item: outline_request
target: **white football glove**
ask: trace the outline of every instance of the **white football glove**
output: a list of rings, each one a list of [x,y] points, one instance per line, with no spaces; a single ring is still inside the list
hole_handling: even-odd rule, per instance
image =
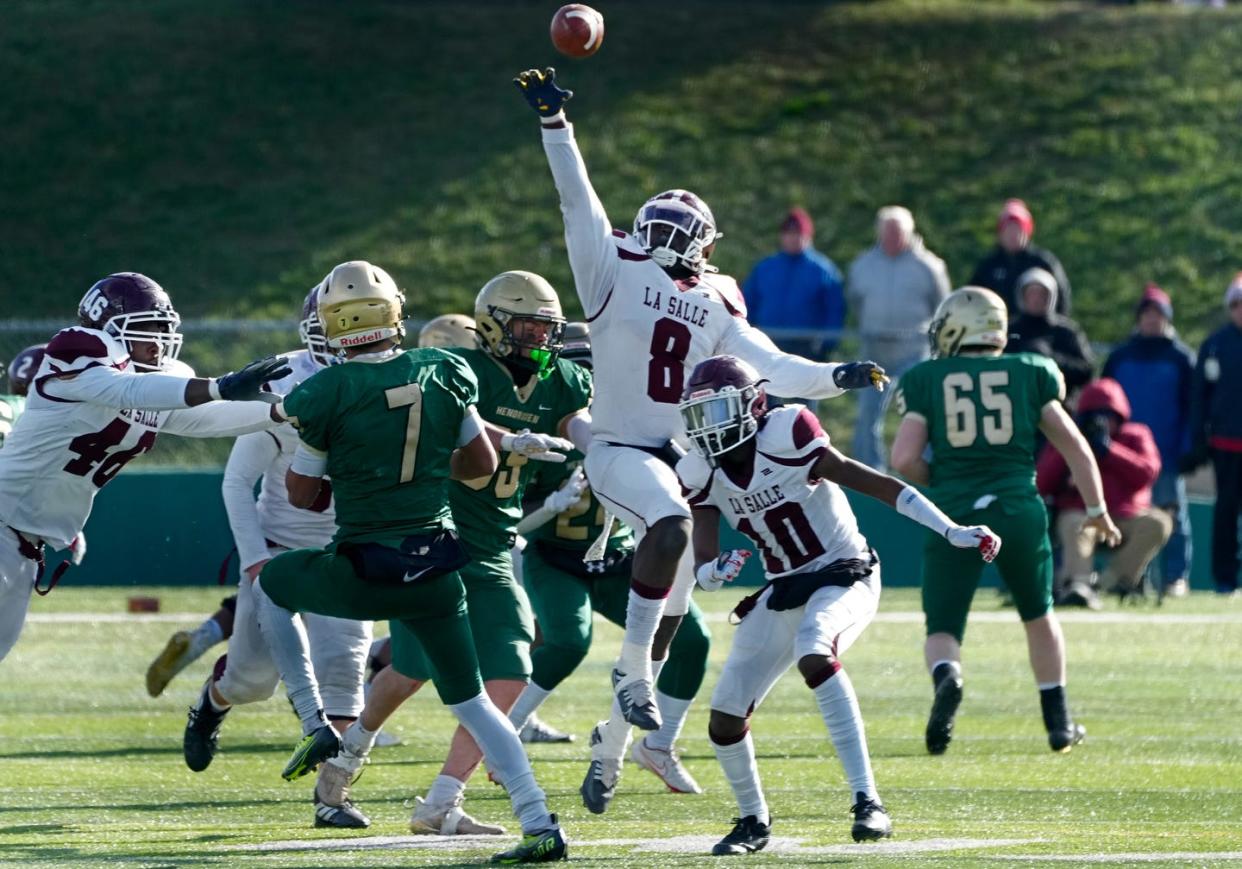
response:
[[[741,572],[748,558],[752,555],[752,551],[745,549],[737,549],[723,552],[713,561],[700,565],[696,571],[696,582],[706,591],[715,591],[720,589],[724,583],[733,581]]]
[[[566,453],[575,449],[573,443],[565,439],[553,436],[533,433],[527,430],[503,435],[500,444],[502,450],[519,454],[531,460],[555,463],[564,463],[567,459]]]
[[[69,548],[69,557],[71,562],[76,566],[81,564],[87,552],[87,542],[84,532],[79,532],[71,542]]]
[[[580,465],[559,489],[548,495],[543,504],[544,509],[554,514],[559,514],[577,504],[587,487],[587,480]]]
[[[989,563],[993,561],[1001,549],[1002,540],[998,535],[986,526],[956,526],[950,528],[945,535],[949,543],[955,547],[966,549],[977,548],[984,562]]]

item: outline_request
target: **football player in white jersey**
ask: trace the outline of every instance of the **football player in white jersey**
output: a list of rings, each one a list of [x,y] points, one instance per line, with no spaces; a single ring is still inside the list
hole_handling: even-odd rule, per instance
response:
[[[265,383],[290,373],[283,361],[274,358],[252,363],[239,371],[216,379],[195,377],[190,367],[177,360],[183,338],[177,330],[181,320],[161,286],[138,273],[117,273],[99,281],[84,295],[78,310],[81,326],[64,329],[52,338],[34,378],[25,409],[0,451],[0,622],[0,660],[11,650],[23,625],[31,594],[42,576],[44,544],[64,550],[83,529],[98,491],[129,461],[152,448],[160,432],[199,437],[229,436],[270,428],[283,421],[269,400],[280,400],[277,395],[260,391]]]
[[[654,669],[663,661],[680,617],[663,618],[670,593],[669,613],[686,611],[676,600],[688,597],[694,584],[690,569],[677,570],[687,552],[691,513],[680,489],[666,446],[683,431],[677,408],[688,373],[702,360],[721,353],[737,355],[760,369],[778,394],[830,399],[851,388],[881,388],[886,379],[875,363],[821,364],[780,352],[768,338],[747,324],[742,296],[736,282],[707,264],[719,235],[710,208],[696,195],[684,190],[669,190],[646,201],[635,218],[633,235],[614,229],[593,188],[562,106],[573,94],[557,86],[553,69],[524,71],[514,82],[541,118],[543,145],[560,199],[569,258],[577,291],[592,331],[596,373],[591,445],[583,465],[593,490],[612,514],[630,526],[638,536],[621,653],[612,675],[616,695],[612,714],[646,730],[658,730],[662,722],[652,691]],[[595,757],[583,787],[592,789],[591,777],[601,774],[600,758]]]
[[[719,551],[720,515],[755,544],[763,558],[768,585],[739,604],[733,615],[741,620],[730,652],[712,697],[708,736],[740,807],[735,829],[713,848],[714,855],[742,854],[763,849],[770,835],[771,821],[759,780],[748,719],[784,672],[794,663],[814,695],[854,797],[852,836],[856,842],[891,836],[891,822],[879,798],[869,760],[863,722],[854,689],[839,660],[874,617],[880,594],[880,563],[860,532],[841,485],[877,498],[961,548],[977,548],[986,562],[998,553],[1001,539],[984,526],[958,527],[913,487],[844,457],[831,446],[815,415],[799,404],[768,411],[762,378],[754,368],[736,357],[718,356],[700,363],[688,379],[680,409],[693,449],[676,466],[693,510],[693,547],[698,585],[712,591],[739,575],[750,550]]]
[[[196,772],[206,769],[215,755],[220,726],[231,706],[262,701],[272,697],[281,678],[259,626],[253,583],[265,564],[276,554],[293,549],[327,546],[336,531],[331,485],[325,481],[314,504],[305,509],[291,505],[284,482],[300,438],[289,422],[272,430],[244,435],[236,439],[225,469],[222,488],[226,510],[237,547],[241,572],[233,630],[226,655],[220,658],[189,714],[183,741],[183,754],[188,767]],[[363,704],[363,680],[373,623],[307,613],[301,616],[309,638],[311,657],[329,723],[341,733],[357,718]],[[284,355],[293,372],[270,385],[274,392],[285,394],[318,371],[341,360],[329,351],[317,311],[318,285],[305,297],[301,333],[307,348]],[[315,827],[365,828],[371,822],[347,800],[331,807],[321,801],[316,786]],[[261,479],[261,488],[256,502],[254,487]]]

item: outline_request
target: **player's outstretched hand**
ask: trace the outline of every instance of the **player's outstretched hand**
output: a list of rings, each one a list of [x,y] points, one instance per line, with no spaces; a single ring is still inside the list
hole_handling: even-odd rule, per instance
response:
[[[740,574],[747,560],[752,554],[752,550],[742,549],[724,551],[713,561],[700,565],[696,572],[696,582],[706,591],[715,591],[720,589],[725,582],[731,582]]]
[[[1116,525],[1109,514],[1106,512],[1099,516],[1086,518],[1082,527],[1094,529],[1099,539],[1110,548],[1114,548],[1120,544],[1122,539],[1122,533]]]
[[[874,388],[881,392],[885,390],[885,386],[890,380],[883,368],[873,361],[862,361],[840,364],[833,372],[833,381],[838,388],[851,390],[856,389]]]
[[[554,68],[549,67],[543,70],[532,69],[521,72],[513,80],[515,85],[535,111],[542,117],[552,117],[560,112],[564,104],[573,97],[573,92],[560,87],[556,81]]]
[[[515,434],[510,433],[501,436],[501,450],[516,453],[532,460],[554,463],[564,463],[568,457],[564,455],[575,448],[573,443],[565,439],[553,436],[533,433],[527,430],[522,430]]]
[[[966,549],[977,548],[984,562],[989,563],[993,561],[1001,549],[1002,539],[986,526],[957,526],[949,529],[945,538],[955,547]]]
[[[587,486],[587,480],[580,465],[574,471],[561,487],[547,496],[543,504],[544,508],[555,514],[561,513],[578,503]]]
[[[281,379],[291,373],[292,369],[285,358],[273,356],[249,364],[237,372],[230,373],[216,379],[216,387],[221,400],[238,401],[263,401],[274,404],[278,403],[282,400],[282,396],[263,390],[263,386],[270,381]]]

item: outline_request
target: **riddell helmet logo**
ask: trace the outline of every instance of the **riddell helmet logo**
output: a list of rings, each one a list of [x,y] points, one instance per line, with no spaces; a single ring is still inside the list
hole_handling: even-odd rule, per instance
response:
[[[361,345],[371,343],[380,340],[385,337],[385,330],[380,329],[373,332],[367,333],[361,335],[345,336],[340,339],[339,343],[344,347]]]

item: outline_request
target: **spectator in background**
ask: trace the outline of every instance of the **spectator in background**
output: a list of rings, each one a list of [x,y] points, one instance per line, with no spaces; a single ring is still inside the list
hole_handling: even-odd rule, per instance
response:
[[[914,218],[909,210],[900,206],[887,206],[877,211],[876,226],[877,243],[854,260],[849,267],[847,290],[849,302],[857,313],[857,321],[862,340],[861,356],[879,363],[894,381],[930,354],[926,336],[933,312],[951,289],[943,261],[927,249],[915,231]],[[859,416],[854,434],[853,458],[874,468],[884,469],[886,451],[883,445],[883,421],[890,394],[868,389],[869,395],[859,396]]]
[[[824,359],[836,346],[845,318],[845,302],[840,271],[832,261],[813,247],[814,226],[810,216],[804,209],[796,207],[790,210],[780,227],[780,251],[758,262],[742,286],[750,324],[765,330],[773,330],[772,338],[783,351],[813,359]],[[828,332],[828,336],[782,334],[782,330],[798,331],[803,333]]]
[[[1115,380],[1103,378],[1086,385],[1079,399],[1076,422],[1096,457],[1101,476],[1107,510],[1122,532],[1123,542],[1112,553],[1098,585],[1104,590],[1127,595],[1141,592],[1144,570],[1169,537],[1173,521],[1165,511],[1151,508],[1152,485],[1160,472],[1160,455],[1149,427],[1130,420],[1131,408],[1122,387]],[[1058,512],[1055,529],[1062,548],[1062,573],[1057,599],[1061,605],[1099,606],[1095,595],[1094,554],[1098,540],[1094,529],[1082,527],[1087,515],[1081,495],[1073,485],[1064,457],[1050,445],[1044,447],[1037,463],[1037,488]]]
[[[1053,313],[1059,291],[1055,276],[1043,268],[1035,267],[1023,273],[1018,280],[1018,316],[1011,318],[1009,341],[1005,353],[1031,352],[1048,357],[1058,366],[1066,382],[1067,395],[1072,395],[1093,377],[1093,355],[1088,342],[1080,327],[1070,318]]]
[[[1010,199],[1005,202],[997,221],[997,246],[976,265],[970,284],[991,289],[998,293],[1012,312],[1019,306],[1020,277],[1033,268],[1041,268],[1053,276],[1057,285],[1056,312],[1067,317],[1071,307],[1071,286],[1061,263],[1051,252],[1030,244],[1034,229],[1033,217],[1022,199]]]
[[[1234,595],[1238,588],[1238,522],[1242,496],[1242,275],[1241,271],[1226,290],[1225,301],[1230,321],[1206,339],[1199,351],[1191,399],[1191,451],[1183,462],[1183,470],[1190,471],[1211,460],[1215,469],[1216,491],[1212,537],[1212,568],[1217,594]]]
[[[1103,376],[1119,381],[1132,407],[1132,421],[1147,425],[1151,430],[1160,454],[1162,470],[1153,487],[1152,502],[1170,514],[1173,522],[1171,535],[1159,558],[1164,595],[1182,597],[1188,590],[1187,578],[1192,555],[1190,530],[1185,483],[1179,472],[1179,466],[1190,445],[1190,401],[1194,372],[1194,354],[1178,338],[1172,325],[1173,309],[1169,296],[1155,284],[1147,284],[1136,310],[1136,329],[1129,339],[1113,351],[1103,368]]]

